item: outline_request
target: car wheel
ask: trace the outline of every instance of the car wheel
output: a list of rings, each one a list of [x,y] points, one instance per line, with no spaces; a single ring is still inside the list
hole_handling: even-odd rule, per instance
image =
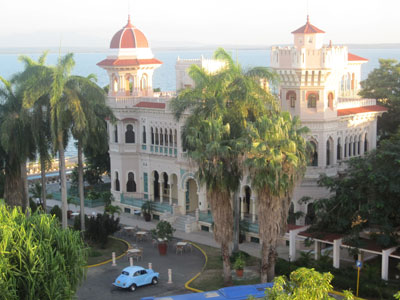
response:
[[[158,283],[158,278],[156,277],[155,276],[152,280],[152,284],[155,285]]]
[[[132,284],[129,288],[131,292],[134,292],[135,291],[137,286],[135,285],[137,284]]]

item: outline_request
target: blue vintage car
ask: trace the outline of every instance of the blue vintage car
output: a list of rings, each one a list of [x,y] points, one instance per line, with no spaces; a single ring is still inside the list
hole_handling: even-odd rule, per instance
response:
[[[122,288],[128,288],[132,291],[135,291],[137,287],[144,285],[150,284],[154,285],[158,283],[159,273],[155,272],[151,269],[145,269],[139,266],[131,266],[123,269],[122,273],[119,275],[113,284],[114,286]]]

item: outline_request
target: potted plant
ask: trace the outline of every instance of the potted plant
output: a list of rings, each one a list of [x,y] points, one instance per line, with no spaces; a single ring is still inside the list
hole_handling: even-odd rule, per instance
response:
[[[141,208],[141,210],[145,219],[146,222],[149,222],[151,219],[151,214],[153,210],[153,205],[151,201],[147,200],[148,201],[144,202]]]
[[[157,225],[156,228],[151,230],[152,237],[158,242],[158,247],[160,255],[166,255],[167,249],[167,242],[171,240],[173,236],[173,233],[175,230],[172,226],[168,221],[162,220],[164,221],[160,221]]]
[[[234,263],[234,269],[236,270],[236,274],[238,277],[242,277],[243,275],[243,271],[245,264],[245,262],[241,255],[239,255],[236,259]]]

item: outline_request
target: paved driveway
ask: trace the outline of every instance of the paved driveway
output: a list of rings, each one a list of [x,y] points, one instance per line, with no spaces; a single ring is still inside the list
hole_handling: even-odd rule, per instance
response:
[[[193,247],[193,252],[187,251],[182,254],[176,254],[174,246],[169,247],[167,256],[160,256],[157,247],[154,247],[150,241],[139,242],[137,243],[132,240],[126,239],[130,242],[144,248],[143,260],[138,262],[135,261],[134,264],[147,268],[150,261],[155,271],[160,273],[159,283],[153,287],[152,285],[140,287],[134,292],[132,292],[114,287],[112,284],[123,268],[129,265],[129,261],[124,257],[117,261],[117,266],[112,268],[111,263],[101,266],[89,268],[87,274],[87,278],[76,294],[78,299],[92,300],[125,299],[139,299],[146,296],[164,296],[188,293],[190,292],[184,288],[184,284],[201,270],[204,264],[204,257],[200,251]],[[172,284],[168,284],[168,269],[172,269]]]

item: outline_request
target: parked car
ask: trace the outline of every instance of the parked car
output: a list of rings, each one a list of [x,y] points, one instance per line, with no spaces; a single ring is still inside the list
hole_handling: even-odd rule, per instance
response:
[[[153,284],[154,285],[158,283],[159,273],[155,272],[151,269],[145,269],[139,266],[130,266],[123,269],[121,274],[117,277],[113,285],[120,288],[127,288],[131,291],[135,291],[137,287],[149,284]]]

